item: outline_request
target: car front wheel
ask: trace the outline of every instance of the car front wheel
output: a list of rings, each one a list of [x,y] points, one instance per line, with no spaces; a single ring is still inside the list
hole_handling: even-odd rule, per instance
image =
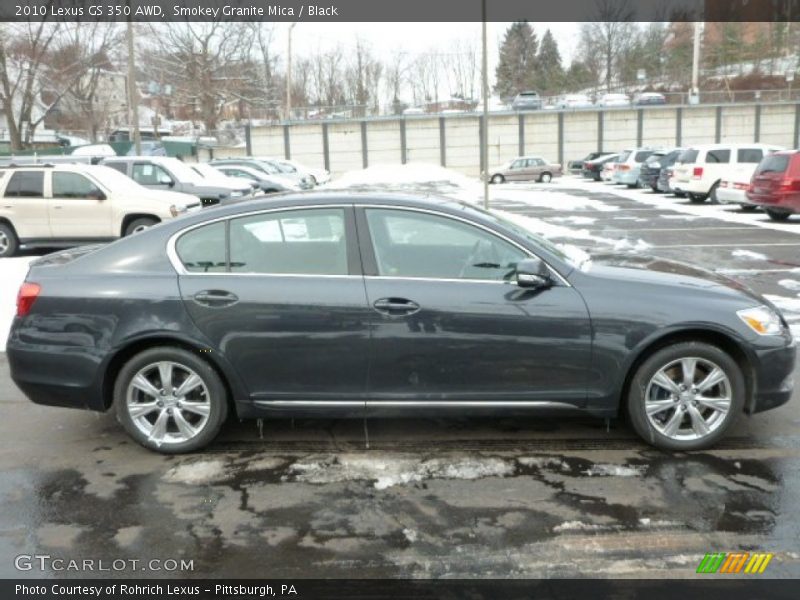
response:
[[[147,350],[133,357],[121,370],[115,384],[114,396],[117,418],[129,434],[142,446],[166,454],[186,453],[202,448],[215,438],[227,416],[227,396],[225,387],[214,369],[200,357],[180,348],[162,347]]]
[[[544,183],[548,183],[552,181],[552,176],[550,173],[546,172],[541,174],[540,178],[540,182]]]
[[[691,193],[687,195],[691,203],[703,203],[706,199],[706,195],[700,194],[691,194]]]
[[[133,220],[126,226],[124,234],[126,237],[143,231],[157,224],[159,222],[155,219],[146,217],[142,217]]]
[[[504,183],[505,179],[503,175],[499,174],[495,174],[491,179],[491,183],[498,184]]]
[[[721,438],[743,411],[745,399],[745,381],[740,368],[730,355],[719,348],[702,342],[684,342],[661,349],[649,357],[637,370],[631,382],[627,400],[627,413],[633,428],[647,442],[659,448],[670,450],[696,450],[708,448]]]
[[[0,258],[14,256],[18,248],[18,241],[14,229],[10,226],[4,223],[0,223]]]

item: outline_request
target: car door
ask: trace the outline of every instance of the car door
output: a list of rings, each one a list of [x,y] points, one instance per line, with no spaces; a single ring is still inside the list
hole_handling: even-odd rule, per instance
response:
[[[47,239],[51,237],[47,201],[44,194],[44,170],[25,169],[12,172],[5,188],[3,200],[3,211],[10,219],[20,239],[25,240]]]
[[[182,234],[175,243],[175,255],[179,261],[179,284],[184,303],[191,318],[208,341],[210,351],[220,353],[237,371],[255,403],[265,408],[347,406],[363,411],[368,361],[370,312],[367,306],[351,206],[328,206],[297,209],[277,209],[215,222]]]
[[[517,262],[530,255],[519,246],[483,228],[451,216],[426,211],[383,207],[359,208],[359,234],[364,262],[367,300],[372,310],[369,397],[376,409],[413,402],[431,405],[442,404],[497,403],[518,401],[540,403],[555,402],[581,406],[585,401],[591,349],[590,325],[587,310],[580,295],[555,273],[553,287],[534,291],[522,289],[512,282]]]
[[[83,174],[65,171],[53,171],[51,175],[51,198],[48,206],[50,225],[53,237],[59,239],[106,239],[119,236],[120,232],[113,230],[113,209],[112,202],[96,183]]]
[[[159,165],[148,162],[135,162],[132,167],[131,176],[137,183],[146,187],[154,189],[168,190],[174,187],[175,181],[171,175],[162,167]]]
[[[518,158],[514,160],[509,167],[505,176],[505,179],[511,181],[518,181],[524,179],[525,175],[525,168],[527,164],[527,159]]]

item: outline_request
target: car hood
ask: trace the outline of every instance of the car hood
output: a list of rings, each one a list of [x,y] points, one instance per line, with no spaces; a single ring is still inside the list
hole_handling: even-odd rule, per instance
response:
[[[753,299],[758,304],[771,304],[761,296],[757,294],[744,284],[731,278],[691,264],[673,261],[653,256],[614,254],[592,254],[591,265],[587,271],[588,275],[611,280],[676,287],[720,293]]]
[[[186,193],[162,190],[157,190],[145,188],[146,193],[139,190],[134,194],[130,194],[138,199],[143,198],[159,201],[168,205],[170,204],[189,205],[198,203],[198,199],[194,196]]]

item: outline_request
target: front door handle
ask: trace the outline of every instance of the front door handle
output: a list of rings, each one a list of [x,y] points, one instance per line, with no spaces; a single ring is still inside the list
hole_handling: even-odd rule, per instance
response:
[[[414,314],[420,310],[420,306],[416,302],[403,298],[384,298],[374,301],[373,306],[378,312],[392,316],[397,316]]]
[[[223,290],[204,290],[198,292],[193,296],[193,300],[198,304],[214,308],[218,308],[232,305],[238,302],[239,298],[233,293]]]

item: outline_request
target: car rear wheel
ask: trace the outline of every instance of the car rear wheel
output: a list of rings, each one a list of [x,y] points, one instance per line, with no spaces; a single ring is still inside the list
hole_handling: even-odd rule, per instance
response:
[[[741,369],[731,356],[719,348],[702,342],[684,342],[661,349],[648,358],[637,370],[631,382],[627,400],[627,412],[634,430],[646,441],[659,448],[671,450],[695,450],[707,448],[719,440],[743,411],[745,396],[745,383]]]
[[[121,370],[115,384],[114,396],[117,418],[129,434],[144,447],[166,454],[175,454],[195,451],[206,445],[216,437],[227,415],[227,396],[225,387],[214,369],[199,357],[185,350],[171,347],[161,347],[147,350],[135,356]]]
[[[0,223],[0,258],[14,256],[18,248],[18,242],[15,231],[11,226],[4,223]]]
[[[772,209],[766,209],[766,212],[770,219],[776,221],[784,221],[788,220],[792,213],[780,211],[776,211]]]
[[[127,236],[139,233],[157,224],[158,222],[155,218],[142,217],[133,220],[126,226],[124,236]]]
[[[499,174],[495,174],[491,179],[491,182],[495,184],[499,184],[504,183],[505,179],[503,175]]]
[[[684,198],[686,197],[686,193],[682,192],[673,192],[675,197],[680,198]]]
[[[700,194],[691,194],[691,193],[687,195],[691,203],[703,203],[706,199],[706,195]]]
[[[752,212],[756,211],[759,207],[755,205],[747,204],[743,204],[741,205],[740,206],[740,210],[744,212]]]
[[[708,196],[711,204],[720,204],[719,200],[717,196],[717,190],[719,186],[719,182],[716,182],[712,187],[709,192]]]
[[[539,181],[543,183],[547,183],[551,182],[552,178],[552,176],[549,172],[546,172],[542,173],[539,179]]]

